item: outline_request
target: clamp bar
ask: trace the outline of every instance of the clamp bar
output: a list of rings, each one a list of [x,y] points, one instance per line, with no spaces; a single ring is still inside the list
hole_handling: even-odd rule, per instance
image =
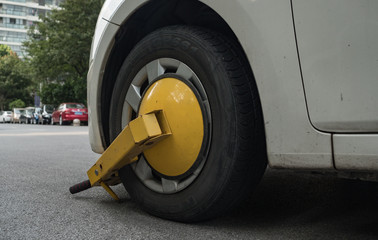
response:
[[[162,110],[159,110],[140,116],[128,124],[117,137],[96,162],[87,172],[90,184],[90,186],[102,186],[114,199],[118,200],[118,198],[114,192],[110,189],[109,185],[115,185],[119,183],[118,170],[127,165],[138,160],[138,155],[142,153],[145,150],[154,146],[159,142],[172,134],[165,116]],[[70,190],[72,194],[88,189],[88,184],[83,188],[81,183],[71,187]]]

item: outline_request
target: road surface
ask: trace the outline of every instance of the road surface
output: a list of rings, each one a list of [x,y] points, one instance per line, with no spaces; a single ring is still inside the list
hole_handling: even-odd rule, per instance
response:
[[[219,239],[378,239],[378,184],[340,179],[330,175],[303,173],[297,173],[290,171],[268,170],[255,193],[238,209],[232,213],[214,220],[195,224],[185,224],[159,219],[148,214],[139,209],[120,184],[114,189],[123,201],[116,203],[102,188],[93,188],[76,195],[71,195],[68,190],[70,186],[85,179],[87,171],[99,156],[91,151],[88,139],[88,127],[12,124],[0,124],[0,239]]]

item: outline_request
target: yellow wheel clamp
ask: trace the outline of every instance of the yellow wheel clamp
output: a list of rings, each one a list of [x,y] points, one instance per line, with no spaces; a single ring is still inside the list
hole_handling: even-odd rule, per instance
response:
[[[156,111],[142,115],[130,122],[122,131],[96,162],[87,172],[89,180],[76,184],[69,189],[72,194],[80,192],[90,188],[93,186],[102,186],[115,200],[119,200],[119,199],[109,186],[116,185],[121,182],[118,173],[119,169],[129,164],[138,160],[138,156],[145,150],[154,146],[159,142],[172,134],[164,113],[161,109]]]

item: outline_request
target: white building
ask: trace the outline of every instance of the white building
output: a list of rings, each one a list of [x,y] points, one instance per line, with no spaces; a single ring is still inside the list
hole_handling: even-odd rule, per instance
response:
[[[45,16],[47,12],[51,11],[52,8],[57,7],[62,0],[0,0],[0,44],[5,44],[11,47],[12,50],[17,53],[18,56],[22,58],[25,54],[22,49],[22,42],[27,39],[27,29],[36,22],[40,21],[38,16],[41,15]]]

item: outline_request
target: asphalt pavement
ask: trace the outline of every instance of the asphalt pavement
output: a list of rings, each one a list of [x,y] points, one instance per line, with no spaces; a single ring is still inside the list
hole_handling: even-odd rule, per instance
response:
[[[91,151],[88,138],[88,127],[12,124],[0,124],[0,239],[378,239],[378,183],[373,183],[348,180],[325,174],[301,173],[283,170],[268,170],[257,190],[241,207],[226,216],[210,221],[193,224],[185,224],[159,219],[140,210],[121,185],[113,188],[121,199],[121,203],[115,202],[102,188],[93,188],[73,196],[67,189],[72,185],[86,179],[86,172],[99,156]]]

